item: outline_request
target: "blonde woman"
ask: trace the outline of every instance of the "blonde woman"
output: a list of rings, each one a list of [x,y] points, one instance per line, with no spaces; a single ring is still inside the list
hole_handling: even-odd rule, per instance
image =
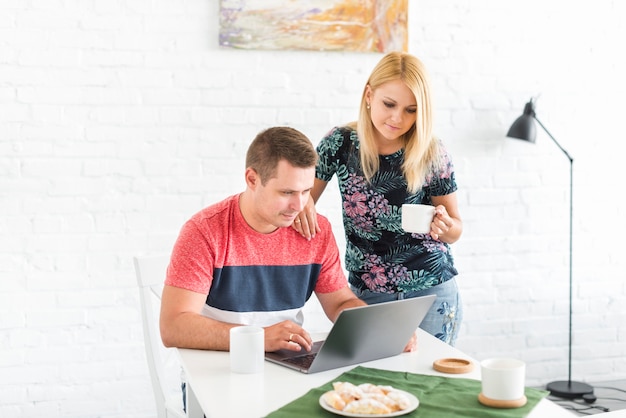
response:
[[[457,241],[462,233],[462,224],[456,197],[457,186],[452,163],[442,142],[432,135],[432,111],[430,87],[423,64],[415,57],[407,53],[393,52],[384,56],[372,71],[363,91],[358,121],[333,129],[322,139],[317,148],[319,158],[316,168],[316,177],[309,202],[293,223],[293,227],[307,239],[313,239],[318,229],[315,214],[315,204],[334,175],[337,177],[342,198],[343,219],[347,245],[344,264],[349,273],[349,282],[355,293],[368,304],[432,294],[436,294],[438,298],[420,327],[445,342],[454,345],[462,318],[462,308],[455,277],[457,273],[449,245]],[[404,203],[434,204],[436,211],[429,234],[413,234],[405,232],[401,226],[401,208]]]

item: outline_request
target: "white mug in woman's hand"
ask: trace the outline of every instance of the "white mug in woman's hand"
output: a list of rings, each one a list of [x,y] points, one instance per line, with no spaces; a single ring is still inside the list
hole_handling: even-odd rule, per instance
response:
[[[402,228],[407,232],[413,233],[426,234],[430,232],[432,223],[435,213],[435,207],[431,205],[417,204],[402,204]]]

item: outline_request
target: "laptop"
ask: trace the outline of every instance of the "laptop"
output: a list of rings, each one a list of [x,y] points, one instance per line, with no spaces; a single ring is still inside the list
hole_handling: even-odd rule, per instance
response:
[[[301,372],[309,374],[392,356],[402,353],[406,345],[424,318],[436,298],[436,294],[394,301],[346,309],[341,312],[325,340],[314,342],[311,352],[293,351],[283,349],[272,352],[266,352],[265,359]]]

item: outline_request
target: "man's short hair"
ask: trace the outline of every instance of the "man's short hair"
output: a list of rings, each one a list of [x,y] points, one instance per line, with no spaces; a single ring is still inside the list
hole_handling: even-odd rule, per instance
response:
[[[259,174],[262,184],[275,177],[279,161],[284,160],[294,167],[303,168],[315,167],[318,156],[310,140],[302,132],[290,127],[272,127],[259,133],[250,145],[247,152],[246,159],[246,168],[252,168]]]

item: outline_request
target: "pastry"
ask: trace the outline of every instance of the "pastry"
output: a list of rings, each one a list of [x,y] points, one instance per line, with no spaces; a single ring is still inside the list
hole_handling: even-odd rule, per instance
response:
[[[395,400],[382,393],[366,393],[365,396],[366,398],[373,399],[380,402],[388,407],[392,412],[395,411],[401,410],[401,409],[398,404]]]
[[[390,391],[395,390],[392,386],[386,385],[377,385],[377,387],[381,389],[385,394],[389,392]]]
[[[346,406],[343,410],[344,412],[362,414],[387,414],[392,412],[392,410],[384,404],[377,400],[372,398],[367,397],[362,399],[356,400],[349,403]]]
[[[345,402],[348,403],[355,400],[361,399],[363,396],[363,391],[357,386],[349,382],[334,382],[333,385],[334,390],[338,393]]]
[[[333,409],[340,410],[349,413],[372,415],[386,414],[407,409],[411,406],[411,398],[404,392],[396,389],[391,386],[377,385],[369,383],[362,383],[357,386],[349,382],[333,382],[333,390],[324,393],[322,396],[323,401]]]
[[[383,394],[385,393],[383,389],[379,386],[369,383],[364,383],[357,386],[365,393],[376,393]]]
[[[322,396],[323,400],[330,406],[335,409],[339,410],[343,410],[346,406],[346,402],[342,398],[335,390],[326,392]]]
[[[395,390],[391,390],[393,391],[388,392],[386,396],[394,401],[394,402],[397,406],[398,410],[402,410],[406,409],[410,406],[411,402],[409,398],[407,397],[405,393]]]

